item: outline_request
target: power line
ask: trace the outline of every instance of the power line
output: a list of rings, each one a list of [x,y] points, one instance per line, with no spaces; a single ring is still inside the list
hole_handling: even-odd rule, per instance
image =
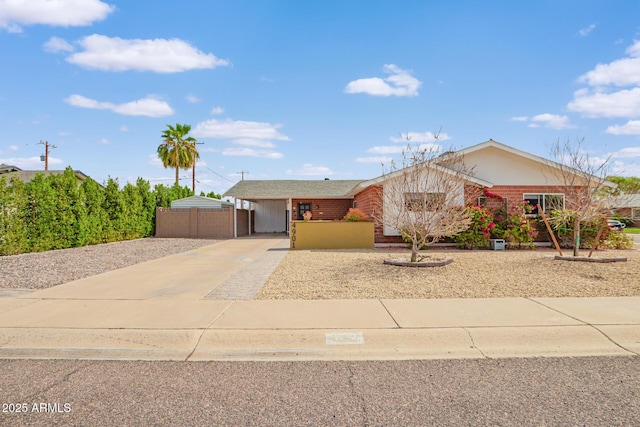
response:
[[[207,169],[213,173],[221,178],[222,178],[229,182],[234,183],[233,181],[219,174],[208,167],[205,166],[206,168]]]

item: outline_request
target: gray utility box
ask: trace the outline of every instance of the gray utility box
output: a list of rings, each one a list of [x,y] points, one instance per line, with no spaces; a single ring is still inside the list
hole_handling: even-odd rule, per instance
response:
[[[505,250],[505,240],[501,239],[490,239],[490,249],[493,250]]]

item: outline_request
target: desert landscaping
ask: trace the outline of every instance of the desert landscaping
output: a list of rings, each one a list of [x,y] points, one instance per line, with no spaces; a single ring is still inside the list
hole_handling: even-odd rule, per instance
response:
[[[555,251],[551,249],[491,251],[487,250],[465,250],[433,248],[421,254],[435,258],[452,257],[454,262],[446,266],[431,268],[412,268],[383,265],[385,259],[407,255],[407,250],[395,248],[365,250],[297,250],[289,252],[257,294],[254,299],[357,299],[543,297],[640,296],[640,253],[637,249],[596,251],[593,257],[627,257],[627,262],[605,263],[586,263],[554,260]],[[0,270],[4,271],[0,288],[21,289],[42,289],[141,262],[215,243],[215,240],[147,238],[85,247],[0,257]]]
[[[255,299],[341,299],[364,298],[387,299],[410,298],[482,298],[505,297],[585,297],[608,296],[640,296],[640,253],[637,249],[594,252],[593,257],[605,256],[626,257],[628,262],[604,263],[590,263],[553,260],[557,252],[551,249],[494,251],[482,250],[467,251],[451,249],[445,250],[431,249],[422,253],[436,257],[451,257],[455,261],[447,266],[431,268],[414,268],[383,265],[383,259],[399,256],[399,250],[383,249],[367,250],[311,250],[290,252],[284,259],[258,293]]]

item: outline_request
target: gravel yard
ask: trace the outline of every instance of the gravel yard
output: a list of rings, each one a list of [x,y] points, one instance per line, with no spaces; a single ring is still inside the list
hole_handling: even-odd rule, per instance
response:
[[[185,252],[200,247],[216,243],[218,240],[199,239],[145,238],[83,247],[8,256],[0,256],[0,288],[25,289],[44,289],[60,284],[158,258],[173,254]]]
[[[308,250],[292,251],[287,255],[254,299],[339,299],[368,298],[378,299],[419,298],[549,297],[640,296],[640,254],[639,250],[599,251],[592,256],[627,257],[628,262],[598,263],[559,261],[552,259],[557,252],[550,249],[539,249],[532,251],[494,251],[430,250],[423,253],[439,257],[452,257],[454,262],[444,267],[426,268],[397,267],[383,264],[383,259],[399,257],[398,250],[375,249],[371,250]]]
[[[412,268],[383,265],[383,259],[405,255],[409,252],[396,249],[374,249],[370,250],[302,250],[289,252],[255,297],[261,299],[461,298],[504,297],[557,297],[640,296],[640,253],[639,249],[619,251],[597,251],[594,256],[623,256],[629,258],[627,262],[603,264],[552,260],[556,251],[542,248],[534,251],[466,251],[450,249],[432,249],[423,253],[435,257],[452,257],[454,262],[444,267],[426,268]],[[218,240],[147,238],[78,248],[0,257],[0,289],[42,289],[146,261],[216,243]]]

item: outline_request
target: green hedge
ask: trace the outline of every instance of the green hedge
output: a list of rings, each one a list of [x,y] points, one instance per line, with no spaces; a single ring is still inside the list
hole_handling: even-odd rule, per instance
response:
[[[87,179],[80,186],[72,169],[68,167],[62,175],[36,174],[33,180],[26,184],[14,176],[8,183],[5,177],[0,176],[0,255],[6,255],[82,246],[152,236],[155,230],[155,211],[157,206],[168,207],[173,200],[194,195],[187,187],[156,185],[152,190],[148,181],[139,178],[135,184],[128,183],[121,189],[117,179],[109,178],[104,188],[92,179]]]

